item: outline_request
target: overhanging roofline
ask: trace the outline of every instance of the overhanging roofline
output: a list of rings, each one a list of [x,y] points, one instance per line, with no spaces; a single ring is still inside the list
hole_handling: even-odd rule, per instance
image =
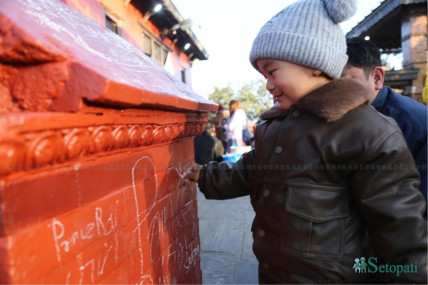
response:
[[[144,27],[145,26],[144,22],[148,20],[159,30],[160,34],[158,36],[161,38],[167,37],[183,52],[189,57],[190,61],[196,58],[200,60],[204,60],[208,59],[208,53],[192,31],[188,25],[184,24],[186,21],[174,5],[171,0],[134,0],[129,2],[144,15],[148,17],[140,21],[140,25]],[[153,12],[153,9],[157,4],[162,4],[163,8],[158,13]],[[191,46],[186,49],[184,47],[188,42]]]
[[[199,57],[199,59],[204,60],[208,59],[208,54],[207,52],[190,28],[189,28],[182,30],[190,37],[194,44],[200,52],[201,53],[201,57]],[[171,0],[162,0],[165,7],[169,10],[179,23],[183,22],[185,20],[181,14],[179,12]]]
[[[363,36],[363,33],[367,31],[373,27],[377,23],[402,5],[416,4],[425,3],[428,1],[426,0],[384,0],[381,4],[368,15],[352,29],[346,35],[347,38],[355,37],[359,37]]]
[[[360,22],[349,32],[346,35],[347,38],[356,37],[360,37],[364,35],[362,34],[371,28],[377,23],[401,5],[403,1],[399,0],[384,0],[381,4],[368,15]],[[408,2],[410,1],[405,1]]]

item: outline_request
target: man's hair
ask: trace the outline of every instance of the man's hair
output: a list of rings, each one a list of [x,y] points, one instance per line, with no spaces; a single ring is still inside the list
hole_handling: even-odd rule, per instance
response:
[[[204,131],[210,134],[211,136],[214,128],[214,124],[212,120],[209,120],[206,125],[205,128],[205,130]]]
[[[380,52],[378,47],[374,43],[369,41],[362,38],[348,38],[347,41],[347,46],[348,64],[354,67],[362,68],[367,78],[368,78],[373,69],[382,65],[380,57]]]

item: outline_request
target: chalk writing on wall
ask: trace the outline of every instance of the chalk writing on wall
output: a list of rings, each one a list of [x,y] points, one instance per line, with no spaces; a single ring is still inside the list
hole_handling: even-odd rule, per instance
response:
[[[96,283],[103,280],[107,271],[111,275],[110,271],[130,259],[138,256],[139,275],[137,283],[169,283],[177,281],[176,272],[170,268],[179,268],[187,273],[199,265],[199,243],[196,239],[198,228],[195,205],[186,190],[181,184],[180,179],[182,166],[169,166],[160,182],[152,160],[149,156],[143,156],[135,162],[130,175],[132,186],[125,189],[120,193],[104,200],[95,202],[85,208],[85,212],[75,216],[63,217],[59,216],[52,219],[48,225],[50,229],[58,263],[71,262],[75,265],[65,272],[63,281],[67,284],[76,283]],[[160,187],[164,187],[167,191],[159,191]],[[160,183],[167,183],[167,186],[161,186]],[[160,268],[156,271],[153,267]]]

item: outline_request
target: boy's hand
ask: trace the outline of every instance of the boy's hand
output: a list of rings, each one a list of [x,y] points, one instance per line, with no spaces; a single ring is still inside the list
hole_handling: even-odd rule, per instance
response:
[[[196,163],[192,162],[189,166],[185,173],[183,173],[184,184],[186,184],[190,182],[197,182],[199,178],[200,171],[202,167],[202,166]]]

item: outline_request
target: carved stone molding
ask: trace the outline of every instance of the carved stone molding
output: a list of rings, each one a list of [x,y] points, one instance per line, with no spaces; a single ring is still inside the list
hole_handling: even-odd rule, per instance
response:
[[[39,168],[59,163],[66,163],[82,157],[124,149],[135,148],[160,144],[165,144],[181,138],[192,136],[198,136],[204,131],[205,123],[201,122],[182,122],[184,123],[167,124],[163,125],[149,124],[136,124],[102,125],[55,130],[50,130],[34,132],[27,132],[16,134],[0,138],[0,176],[4,176],[14,172]]]

